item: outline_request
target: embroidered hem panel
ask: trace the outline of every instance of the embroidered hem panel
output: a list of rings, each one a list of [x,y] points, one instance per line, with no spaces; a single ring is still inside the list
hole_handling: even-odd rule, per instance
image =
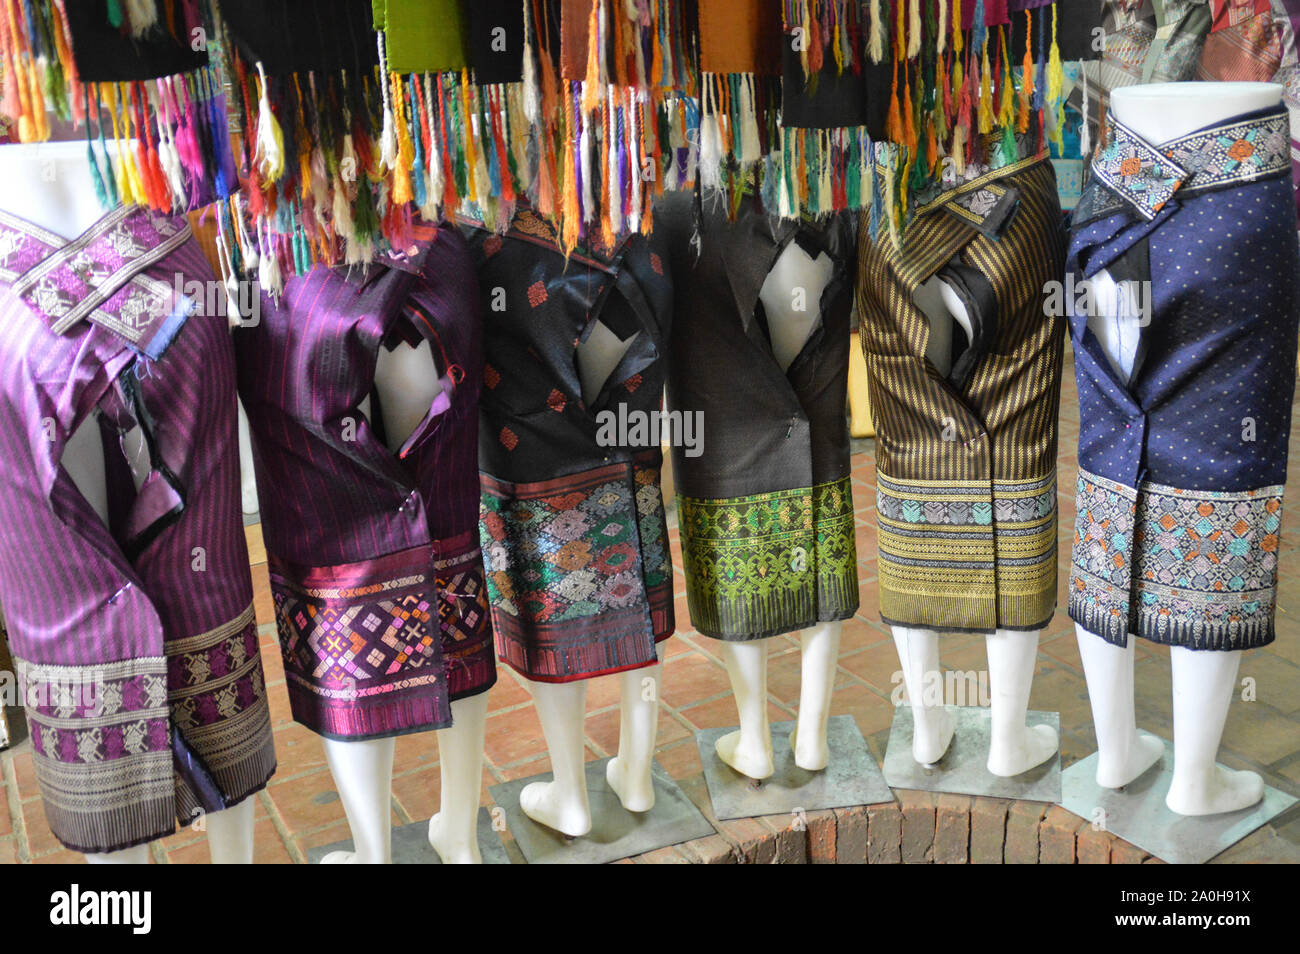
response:
[[[530,210],[520,209],[504,236],[465,222],[484,298],[502,304],[486,313],[484,392],[479,406],[480,530],[498,657],[532,681],[564,682],[650,665],[657,661],[655,643],[674,631],[671,562],[660,481],[663,451],[648,427],[619,425],[617,421],[651,421],[661,410],[672,283],[662,257],[644,236],[633,236],[614,249],[601,245],[598,234],[566,256],[559,248],[552,226]],[[585,400],[580,374],[581,346],[601,326],[626,345],[595,396]]]
[[[1057,508],[1054,472],[1043,478],[1027,481],[993,481],[991,496],[988,481],[899,481],[877,473],[877,502],[881,615],[887,623],[914,627],[919,618],[929,627],[946,631],[1039,630],[1048,623],[1055,609]]]
[[[718,193],[705,192],[698,204],[690,193],[667,194],[656,205],[656,230],[670,255],[675,293],[668,389],[670,413],[699,422],[695,448],[675,440],[673,454],[684,570],[692,625],[712,638],[740,641],[758,639],[852,616],[858,605],[856,548],[845,399],[857,239],[852,216],[835,215],[820,223],[774,220],[749,203],[732,220]],[[825,269],[825,284],[815,297],[799,286],[790,290],[816,319],[787,368],[778,360],[761,291],[779,260],[790,250]]]
[[[1117,645],[1125,645],[1130,631],[1151,641],[1194,649],[1239,650],[1266,644],[1272,640],[1283,487],[1276,486],[1241,492],[1188,491],[1144,481],[1138,490],[1082,470],[1077,484],[1077,516],[1069,594],[1069,614],[1086,629]]]
[[[703,634],[718,639],[748,640],[762,638],[852,616],[859,603],[852,488],[849,477],[812,487],[732,498],[706,499],[678,496],[679,525],[682,529],[683,567],[687,580],[688,604],[694,626]]]
[[[674,632],[672,573],[660,482],[661,455],[656,451],[639,457],[633,464],[616,463],[577,475],[542,482],[513,484],[482,474],[484,555],[499,657],[532,681],[564,682],[651,665],[657,661],[655,644]]]

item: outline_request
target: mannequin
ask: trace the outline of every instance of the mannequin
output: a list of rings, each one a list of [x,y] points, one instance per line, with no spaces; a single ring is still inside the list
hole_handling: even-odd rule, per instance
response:
[[[1243,809],[1263,799],[1264,780],[1254,772],[1225,769],[1215,762],[1241,659],[1242,651],[1195,651],[1181,647],[1170,647],[1173,688],[1174,771],[1166,806],[1181,815],[1206,815]],[[1076,625],[1098,742],[1097,784],[1105,788],[1122,788],[1160,760],[1165,744],[1155,736],[1137,730],[1134,703],[1135,635],[1121,649]],[[1130,86],[1112,92],[1109,105],[1116,118],[1150,143],[1161,143],[1241,114],[1278,105],[1282,87],[1265,83],[1204,83]],[[1087,323],[1121,380],[1129,381],[1143,324],[1132,307],[1120,307],[1119,297],[1128,292],[1103,270],[1093,278],[1093,307]]]
[[[1050,759],[1059,747],[1057,732],[1049,725],[1025,726],[1040,632],[1002,629],[986,636],[991,697],[991,735],[987,766],[990,773],[1002,777],[1014,777]],[[943,685],[939,656],[939,634],[932,630],[893,626],[892,630],[913,714],[913,757],[919,763],[929,765],[940,761],[951,743],[956,725],[955,715],[943,706],[942,698],[934,699],[932,685]],[[960,298],[951,286],[935,275],[918,288],[914,300],[929,319],[930,331],[925,355],[940,375],[947,376],[953,367],[952,339],[954,321],[963,327],[968,341],[974,340],[973,322]]]
[[[438,732],[442,809],[429,820],[428,840],[444,863],[482,863],[476,834],[488,693],[484,692],[451,702],[453,725]],[[391,788],[395,738],[350,741],[322,738],[328,765],[336,784],[353,834],[354,851],[331,852],[321,863],[391,863]],[[429,341],[423,339],[417,348],[401,342],[391,351],[381,347],[376,365],[375,386],[383,410],[387,445],[395,453],[428,413],[441,390]],[[362,402],[361,413],[370,416],[369,398]]]
[[[716,640],[729,675],[739,715],[739,729],[718,739],[715,745],[718,756],[739,773],[757,781],[769,777],[775,771],[767,708],[767,660],[770,644],[769,638],[742,642]],[[794,308],[795,289],[802,289],[804,302],[819,302],[834,273],[832,259],[822,251],[814,261],[796,241],[788,243],[765,280],[759,295],[766,315],[773,354],[783,371],[787,371],[821,320],[818,311]],[[790,738],[797,766],[809,771],[824,770],[828,762],[827,729],[842,622],[824,622],[802,631],[800,705],[795,729]]]
[[[85,145],[82,141],[0,146],[0,181],[5,181],[4,210],[68,239],[77,238],[105,214],[94,192]],[[69,438],[61,465],[105,524],[109,513],[108,490],[98,422],[92,416],[84,421]],[[233,808],[204,817],[212,863],[252,863],[254,799],[248,798]],[[122,448],[138,490],[153,467],[142,430],[138,426],[123,436]],[[149,862],[149,844],[109,853],[86,855],[91,864],[144,864]],[[115,143],[108,143],[109,155],[116,155]]]
[[[561,683],[528,680],[551,760],[553,780],[528,784],[520,793],[520,807],[529,818],[569,837],[579,837],[591,831],[592,821],[585,775],[584,723],[587,679]],[[651,771],[657,733],[660,679],[663,657],[663,643],[657,645],[658,664],[619,673],[621,708],[618,754],[606,764],[606,780],[626,810],[639,813],[649,812],[656,803]],[[583,402],[589,407],[599,396],[604,385],[638,335],[622,340],[603,323],[598,320],[576,350]]]

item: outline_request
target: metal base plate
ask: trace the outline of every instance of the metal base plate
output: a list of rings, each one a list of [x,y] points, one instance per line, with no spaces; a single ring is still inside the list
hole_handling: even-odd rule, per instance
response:
[[[1098,755],[1094,753],[1069,767],[1063,774],[1063,807],[1086,819],[1100,824],[1106,830],[1165,862],[1176,864],[1199,864],[1208,861],[1297,803],[1298,798],[1266,785],[1263,801],[1232,813],[1193,817],[1178,815],[1168,809],[1165,802],[1172,778],[1172,746],[1166,742],[1165,753],[1159,762],[1122,789],[1108,789],[1098,786],[1095,779]]]
[[[428,841],[428,820],[394,828],[392,832],[392,860],[394,864],[442,864],[441,859]],[[477,833],[483,864],[511,864],[506,849],[492,826],[492,819],[488,809],[480,807],[477,824]],[[309,864],[318,864],[326,854],[336,851],[352,851],[353,843],[351,839],[324,846],[310,849],[307,855]]]
[[[648,813],[634,813],[626,810],[606,781],[605,772],[608,759],[586,762],[586,777],[593,827],[587,835],[571,839],[527,817],[519,806],[519,794],[526,785],[553,778],[548,773],[491,786],[489,792],[496,803],[504,809],[509,829],[526,861],[531,864],[569,863],[584,864],[608,863],[713,834],[714,829],[671,777],[656,763],[651,764],[656,803]]]
[[[793,720],[770,725],[775,774],[759,783],[742,775],[721,760],[716,753],[715,744],[720,737],[735,731],[735,727],[700,730],[695,736],[715,817],[720,820],[891,802],[894,797],[852,716],[842,715],[829,718],[827,734],[829,761],[826,770],[813,772],[797,767],[789,739],[797,724]]]
[[[928,766],[916,762],[912,754],[913,714],[910,706],[898,706],[895,711],[884,762],[884,777],[892,788],[946,793],[1000,797],[1032,801],[1059,802],[1061,797],[1061,765],[1059,751],[1049,760],[1017,776],[1006,778],[993,775],[987,768],[991,729],[991,711],[984,707],[945,707],[957,716],[955,733],[947,752],[937,764]],[[1029,710],[1026,725],[1047,724],[1059,731],[1059,713]]]

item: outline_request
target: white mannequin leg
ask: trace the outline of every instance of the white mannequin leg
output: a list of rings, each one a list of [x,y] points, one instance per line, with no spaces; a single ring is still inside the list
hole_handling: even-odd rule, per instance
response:
[[[767,713],[767,658],[770,639],[760,639],[744,642],[718,641],[720,653],[728,671],[739,716],[739,729],[718,739],[715,744],[716,753],[727,764],[749,778],[760,780],[771,776],[774,771],[774,759]]]
[[[664,645],[661,641],[656,647],[659,663],[653,666],[630,670],[620,674],[621,697],[620,730],[618,754],[607,763],[605,779],[618,796],[625,809],[635,812],[647,812],[653,808],[655,799],[651,770],[656,741],[659,712],[659,691]]]
[[[1263,779],[1252,771],[1237,771],[1217,766],[1216,758],[1242,655],[1240,651],[1197,651],[1173,646],[1170,651],[1173,681],[1174,747],[1175,752],[1173,776],[1166,803],[1171,810],[1182,815],[1203,815],[1235,811],[1259,802],[1264,796]]]
[[[259,506],[249,424],[242,401],[238,401],[238,432],[241,484],[241,508],[244,514],[254,514],[258,512]]]
[[[253,834],[255,807],[255,796],[250,796],[232,808],[209,814],[206,819],[208,840],[211,860],[213,864],[251,864],[253,860]]]
[[[894,626],[892,630],[913,715],[913,757],[919,763],[926,765],[937,763],[948,750],[955,730],[955,715],[943,707],[942,674],[939,658],[938,633],[933,631]]]
[[[836,621],[819,624],[802,632],[800,701],[795,732],[791,736],[791,745],[794,751],[796,765],[808,771],[818,771],[825,768],[828,763],[827,729],[836,670],[842,623]]]
[[[1059,745],[1058,733],[1048,725],[1028,727],[1025,723],[1040,633],[1036,631],[999,630],[985,638],[990,674],[992,732],[987,766],[991,773],[1003,777],[1011,777],[1022,773],[1052,757]]]
[[[1107,788],[1119,788],[1130,783],[1159,761],[1165,746],[1160,739],[1137,729],[1134,696],[1135,637],[1130,635],[1125,648],[1118,647],[1076,625],[1076,633],[1085,675],[1098,745],[1097,784]]]
[[[488,694],[484,692],[451,703],[453,726],[438,732],[441,790],[440,811],[429,820],[428,839],[444,863],[482,863],[477,836],[479,801],[479,787],[471,784],[471,780],[481,780]]]
[[[395,742],[393,738],[358,741],[346,741],[322,738],[325,756],[339,793],[353,837],[354,851],[333,851],[322,858],[321,864],[391,864],[391,784]]]
[[[585,712],[586,680],[563,683],[545,683],[528,680],[552,763],[553,780],[549,782],[536,782],[525,787],[520,794],[520,805],[525,814],[535,821],[571,837],[584,835],[591,830],[591,817],[585,778],[583,727]]]

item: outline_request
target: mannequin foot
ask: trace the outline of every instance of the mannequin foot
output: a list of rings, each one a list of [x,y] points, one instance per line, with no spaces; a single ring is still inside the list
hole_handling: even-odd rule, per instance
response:
[[[365,860],[359,851],[341,851],[328,852],[321,860],[319,864],[375,864],[386,863],[380,860]]]
[[[1190,785],[1180,782],[1176,773],[1165,803],[1171,811],[1184,816],[1196,816],[1223,813],[1243,809],[1258,803],[1264,797],[1264,784],[1261,777],[1254,772],[1229,769],[1215,765],[1207,779],[1196,785]]]
[[[914,724],[912,750],[915,761],[923,765],[932,765],[938,763],[947,752],[955,732],[956,722],[956,714],[944,708],[926,710],[924,718],[917,718],[918,711],[913,708]]]
[[[771,776],[774,771],[773,753],[769,736],[765,734],[760,744],[742,746],[742,732],[737,730],[718,739],[715,744],[715,749],[720,759],[742,775],[755,780],[761,780]]]
[[[789,738],[790,746],[794,753],[794,759],[797,766],[807,771],[820,771],[826,768],[829,760],[829,751],[824,731],[819,737],[811,733],[807,744],[801,749],[798,742],[798,723],[791,733]]]
[[[1164,752],[1164,742],[1156,736],[1139,731],[1122,760],[1105,760],[1099,751],[1098,766],[1096,776],[1097,784],[1102,787],[1116,789],[1131,783],[1159,761]]]
[[[475,830],[475,837],[466,845],[462,839],[453,838],[448,832],[441,812],[431,817],[428,829],[428,840],[431,846],[438,854],[443,864],[481,864],[482,861]]]
[[[610,787],[618,796],[624,808],[629,811],[638,813],[649,812],[655,805],[655,795],[651,775],[648,764],[643,772],[631,771],[618,756],[609,760],[606,769],[606,780]]]
[[[520,792],[520,807],[529,818],[538,823],[569,837],[579,837],[588,833],[592,826],[590,811],[585,799],[565,799],[558,790],[556,782],[532,782]]]
[[[1046,724],[1023,728],[1009,744],[999,745],[996,738],[991,746],[987,766],[991,774],[1001,777],[1013,777],[1047,761],[1059,750],[1059,738],[1055,729]]]

